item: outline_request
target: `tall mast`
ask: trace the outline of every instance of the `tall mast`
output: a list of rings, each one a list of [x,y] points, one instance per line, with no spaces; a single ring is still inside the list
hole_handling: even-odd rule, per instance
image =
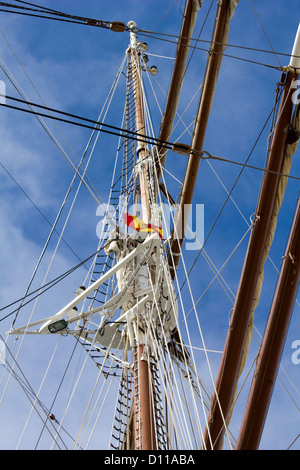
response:
[[[137,39],[134,30],[136,24],[132,21],[127,24],[131,28],[130,35],[130,52],[132,60],[132,70],[135,101],[135,108],[136,130],[137,134],[141,136],[145,135],[145,125],[144,110],[141,86],[141,68],[137,48]],[[147,183],[147,164],[144,159],[147,155],[146,145],[143,141],[143,137],[138,141],[138,156],[141,161],[143,161],[139,175],[140,179],[141,205],[143,221],[149,224],[151,217],[151,210],[149,200],[149,187]]]
[[[151,374],[149,364],[149,359],[150,353],[145,353],[147,348],[151,348],[146,343],[145,333],[140,332],[137,324],[136,333],[136,345],[134,354],[135,358],[134,377],[134,414],[133,418],[134,440],[134,450],[153,450],[156,448],[155,443],[153,409],[153,397],[151,393]],[[136,24],[132,21],[128,23],[130,30],[130,48],[129,52],[131,55],[135,105],[136,133],[140,135],[145,135],[145,127],[144,110],[141,86],[141,71],[140,60],[138,56],[137,39],[134,30]],[[139,175],[142,218],[145,223],[149,223],[151,219],[151,212],[149,187],[147,181],[147,164],[146,160],[147,152],[143,139],[138,140],[138,157],[141,162]]]
[[[292,95],[294,91],[293,82],[299,75],[294,67],[289,67],[287,72],[284,76],[281,84],[283,88],[280,108],[274,133],[266,170],[263,177],[256,213],[246,255],[239,286],[221,361],[215,387],[215,392],[212,398],[208,422],[204,437],[203,447],[207,449],[221,449],[226,423],[230,418],[235,390],[245,356],[244,348],[248,333],[252,327],[253,306],[257,299],[257,283],[263,269],[263,262],[266,252],[273,212],[278,191],[279,183],[284,161],[288,133],[290,125],[293,106]]]
[[[289,240],[283,262],[264,337],[257,361],[250,392],[237,444],[237,450],[254,450],[258,449],[276,379],[282,353],[296,297],[300,279],[300,198],[299,198],[296,212]]]
[[[222,0],[218,2],[218,9],[216,15],[215,25],[212,38],[199,105],[194,127],[193,136],[191,146],[192,152],[190,153],[185,175],[181,198],[178,213],[174,223],[173,234],[173,238],[170,245],[169,262],[171,273],[173,277],[179,264],[180,254],[188,218],[187,209],[192,202],[193,195],[197,177],[199,165],[204,143],[207,125],[214,96],[215,88],[222,59],[222,55],[226,47],[229,28],[229,22],[234,13],[236,5],[239,0]]]

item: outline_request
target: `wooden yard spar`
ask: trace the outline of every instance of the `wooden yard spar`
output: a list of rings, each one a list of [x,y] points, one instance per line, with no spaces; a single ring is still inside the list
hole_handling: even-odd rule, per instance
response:
[[[280,183],[281,173],[285,173],[284,169],[285,151],[288,141],[293,105],[294,82],[298,77],[298,71],[291,60],[292,66],[287,67],[287,73],[283,75],[281,84],[282,88],[282,98],[274,133],[266,170],[264,174],[251,235],[249,242],[239,286],[231,318],[223,354],[216,383],[216,390],[212,399],[209,418],[203,444],[204,448],[221,449],[226,424],[230,419],[237,382],[242,370],[247,354],[247,343],[252,330],[254,308],[259,298],[260,283],[262,282],[263,264],[266,258],[272,242],[272,222],[276,221],[276,217],[273,213]],[[299,28],[295,43],[300,46]],[[297,56],[300,50],[297,48]]]

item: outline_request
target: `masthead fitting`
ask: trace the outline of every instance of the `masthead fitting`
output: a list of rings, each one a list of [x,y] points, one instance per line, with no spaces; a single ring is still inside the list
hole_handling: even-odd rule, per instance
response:
[[[300,70],[300,22],[298,28],[297,33],[295,39],[293,48],[289,65],[292,68],[298,70]]]
[[[149,70],[149,71],[153,76],[157,74],[158,72],[158,70],[156,66],[151,66]]]
[[[132,31],[136,28],[136,23],[134,21],[130,21],[127,23],[127,27]]]

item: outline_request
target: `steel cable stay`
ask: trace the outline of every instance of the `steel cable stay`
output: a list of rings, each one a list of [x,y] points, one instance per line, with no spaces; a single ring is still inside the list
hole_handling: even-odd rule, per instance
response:
[[[15,108],[28,113],[35,115],[38,121],[42,126],[71,168],[77,175],[98,205],[101,205],[103,201],[94,184],[90,180],[89,176],[88,176],[85,171],[83,175],[79,173],[81,166],[80,160],[77,157],[73,151],[72,152],[79,165],[77,169],[69,157],[44,121],[39,117],[44,117],[53,121],[58,128],[57,121],[65,122],[62,119],[56,118],[50,113],[56,110],[44,106],[36,103],[31,103],[27,100],[25,100],[17,85],[12,81],[10,76],[4,71],[8,78],[21,96],[23,98],[21,99],[10,97],[6,95],[5,98],[23,102],[27,105],[29,109]],[[83,160],[96,130],[99,132],[102,129],[96,126],[104,124],[99,122],[105,110],[111,101],[112,97],[117,85],[118,80],[120,77],[121,72],[120,69],[113,84],[106,101],[100,114],[98,120],[92,121],[95,125],[93,126],[84,126],[93,131],[86,149],[85,152],[81,158]],[[34,108],[36,107],[41,107],[46,110],[49,114],[39,113]],[[91,182],[92,189],[85,180],[84,176]],[[2,103],[3,107],[8,105]],[[96,192],[92,192],[94,188]]]
[[[158,177],[157,172],[155,176],[156,182],[157,184],[158,180],[157,182]],[[168,202],[171,206],[171,203],[168,199]],[[151,122],[151,119],[149,119],[149,122]],[[152,127],[152,131],[153,133],[153,129]],[[160,202],[162,202],[161,200]],[[146,100],[145,101],[146,103]],[[165,182],[164,183],[165,185]],[[174,223],[174,220],[173,221]]]
[[[57,439],[53,437],[53,432],[46,423],[47,419],[48,420],[55,433],[56,429],[52,420],[50,416],[51,414],[45,405],[39,400],[38,395],[34,391],[19,365],[16,359],[12,354],[7,344],[4,340],[4,338],[0,335],[2,341],[5,346],[6,350],[12,358],[13,364],[12,366],[6,358],[5,363],[9,367],[10,376],[15,378],[18,382],[25,394],[29,400],[32,406],[30,413],[35,410],[37,414],[43,423],[43,427],[45,427],[52,438]],[[57,435],[57,438],[59,438],[63,447],[66,448],[64,441],[61,436]],[[45,416],[45,418],[41,415],[37,408],[38,404],[42,411]],[[17,368],[20,372],[21,378],[14,369]],[[57,445],[59,443],[56,441]],[[22,438],[22,434],[20,438]]]
[[[3,168],[10,177],[21,190],[24,194],[29,200],[30,202],[54,230],[54,232],[61,236],[57,230],[42,212],[39,207],[35,204],[18,182],[15,179],[3,164],[1,163],[2,168]],[[74,251],[63,237],[61,237],[63,242],[64,242],[77,258],[81,261],[77,254]],[[30,82],[36,91],[37,91],[32,82],[25,71],[25,73]],[[97,136],[96,140],[98,138],[98,134]],[[88,179],[88,175],[86,175],[87,177]],[[9,47],[11,47],[10,44]],[[5,39],[7,42],[6,38]]]
[[[35,401],[39,400],[39,396],[49,370],[51,366],[58,348],[60,341],[61,338],[58,338],[57,342],[47,367],[38,389],[35,395]],[[28,415],[27,419],[25,423],[17,445],[16,450],[18,450],[25,432],[31,416],[34,409],[33,405]],[[47,418],[51,415],[50,414],[49,412]],[[45,422],[44,425],[45,427]]]
[[[294,180],[300,180],[300,177],[293,175],[270,170],[269,169],[241,162],[235,161],[231,159],[210,154],[207,150],[202,150],[199,154],[191,148],[187,149],[187,145],[184,150],[186,151],[190,150],[191,154],[199,155],[200,159],[210,159],[243,167],[260,171],[266,173],[271,173],[277,175],[281,175]],[[182,151],[181,147],[176,146],[176,143],[172,144],[171,142],[161,141],[155,137],[151,138],[145,134],[143,142],[146,143],[152,144],[156,142],[161,146],[166,148],[175,152]],[[43,113],[35,112],[26,109],[8,105],[6,104],[0,103],[1,106],[28,113],[49,118],[49,116]],[[133,140],[139,140],[139,138],[134,136],[130,131],[130,135],[126,135],[106,130],[100,128],[96,128],[96,132],[102,132],[123,137],[127,137]],[[94,127],[73,121],[69,121],[62,118],[55,117],[59,121],[66,122],[73,125],[80,126],[85,128],[94,129]],[[90,191],[86,182],[80,174],[79,177],[84,185]],[[91,193],[98,204],[102,204],[95,195]],[[75,172],[77,171],[74,166],[70,161],[69,163]],[[7,96],[5,97],[9,99],[16,99],[11,97]],[[86,120],[86,118],[79,117],[81,119]],[[64,112],[60,111],[60,113],[65,114]],[[123,130],[119,128],[121,132]]]
[[[127,31],[128,29],[126,25],[121,22],[115,21],[112,22],[72,15],[61,12],[51,9],[47,9],[44,7],[36,6],[39,8],[34,8],[16,5],[5,2],[0,2],[1,7],[11,8],[10,10],[2,8],[0,10],[6,13],[12,13],[18,15],[23,15],[28,17],[32,17],[51,20],[88,26],[98,27],[113,30],[111,31],[120,32]],[[30,4],[27,2],[28,6]],[[31,4],[32,6],[36,5]]]
[[[259,23],[263,31],[266,36],[271,48],[271,50],[257,48],[227,43],[226,44],[227,47],[237,48],[257,52],[261,52],[274,55],[280,55],[288,57],[291,57],[291,54],[279,52],[274,50],[266,33],[263,27],[258,17],[258,19]],[[81,19],[84,21],[88,20],[88,18],[73,15],[62,12],[39,5],[34,4],[29,2],[23,2],[19,0],[14,0],[20,3],[26,4],[40,9],[42,9],[54,15],[68,17],[76,19]],[[152,34],[159,39],[158,36],[164,36],[173,38],[177,40],[179,39],[179,35],[173,35],[168,33],[156,32],[154,30],[155,26],[152,30],[147,30],[139,28],[136,28],[136,31],[139,32]],[[211,44],[210,40],[199,39],[199,37],[195,38],[188,38],[193,42],[202,42]],[[253,5],[251,1],[250,2],[256,16],[258,16]],[[1,2],[1,4],[10,5],[6,2]],[[13,6],[17,9],[17,5],[10,4]],[[183,37],[182,39],[184,40],[187,38]],[[93,19],[94,22],[98,20]],[[170,8],[173,6],[172,4]],[[210,11],[211,5],[209,9]]]
[[[136,131],[132,131],[128,130],[102,122],[98,120],[91,119],[71,113],[66,112],[53,108],[28,101],[24,99],[20,99],[12,96],[0,94],[1,97],[5,97],[6,99],[44,110],[52,113],[56,113],[69,118],[73,118],[83,122],[83,123],[74,121],[43,113],[36,111],[9,105],[1,102],[1,106],[25,112],[39,116],[45,117],[62,122],[75,125],[100,132],[123,137],[129,137],[134,140],[139,140],[144,139],[144,142],[149,144],[158,143],[167,148],[172,149],[172,145],[170,142],[161,140],[155,137],[152,137],[148,135],[141,135]]]
[[[181,122],[182,122],[185,127],[186,128],[184,132],[190,131],[189,130],[189,129],[182,120],[184,113],[180,116],[179,115],[178,123]],[[228,195],[228,191],[222,181],[217,174],[215,170],[214,171],[220,182],[224,188],[227,192]],[[233,199],[231,195],[230,197],[232,201],[235,205],[238,210],[239,210],[238,206],[237,205]],[[211,168],[213,169],[213,168],[210,162],[206,159],[208,162]],[[248,227],[250,227],[245,217],[244,219],[247,223]],[[204,252],[203,254],[207,256],[208,256],[206,252],[205,254],[205,250],[202,251]],[[189,227],[188,228],[189,232],[192,233]],[[153,87],[152,88],[153,93],[155,93]],[[242,217],[244,217],[241,212]],[[232,295],[234,294],[231,291]],[[179,139],[181,137],[180,135]],[[236,246],[235,250],[237,248]],[[149,77],[148,74],[147,76]],[[150,80],[149,81],[150,83]],[[173,130],[174,132],[174,129]],[[169,202],[170,204],[170,201]],[[248,234],[248,231],[247,232]]]
[[[167,353],[169,362],[172,372],[169,376],[169,380],[175,382],[175,389],[179,391],[180,388],[177,382],[176,375],[173,364],[176,364],[179,372],[182,370],[183,375],[188,387],[188,391],[192,394],[192,399],[195,416],[198,422],[197,426],[201,436],[201,424],[199,419],[197,407],[193,397],[194,395],[194,387],[193,387],[190,375],[190,366],[187,361],[186,354],[181,355],[184,359],[182,365],[184,369],[180,368],[176,355],[172,354],[172,348],[167,347]],[[151,332],[152,342],[155,341],[157,349],[156,357],[161,357],[162,353],[159,348],[158,341],[156,335],[156,325],[153,325],[152,316],[150,312],[149,319],[149,331]],[[165,367],[160,372],[161,377],[165,377],[167,371],[167,367],[162,362],[162,367]],[[195,387],[199,391],[200,403],[203,399],[201,393],[201,388],[198,383]],[[161,330],[162,328],[164,339],[164,344],[168,345],[168,339],[167,339],[163,330],[163,325],[161,324]],[[179,403],[185,404],[187,403],[186,399],[182,400],[179,396]],[[184,346],[183,343],[177,343],[178,347],[183,350]],[[190,420],[191,411],[186,407],[187,412]],[[181,389],[185,395],[184,389],[183,382],[181,382]],[[164,387],[166,395],[169,387]],[[154,308],[160,308],[157,304]],[[182,421],[182,417],[178,422]],[[161,322],[161,317],[160,319],[160,324]],[[159,362],[156,363],[160,364]]]
[[[67,198],[74,183],[77,172],[77,170],[71,182],[71,183],[67,192],[63,203],[59,211],[55,222],[53,225],[47,241],[39,261],[35,270],[36,271],[39,265],[45,251],[49,243],[51,237],[54,231],[58,221],[63,208],[66,202]],[[85,151],[82,157],[81,162],[79,162],[79,167],[81,166],[83,159],[84,158],[88,148],[91,143],[93,134],[92,134]],[[77,195],[80,187],[81,182],[80,182],[74,199],[71,208],[73,207]],[[35,275],[35,273],[34,273],[30,282],[27,289],[25,296],[25,298],[27,294],[33,279]],[[87,164],[88,165],[92,156],[93,151],[95,147],[95,143],[92,150],[90,154]],[[63,233],[64,232],[61,232],[59,238],[59,243],[62,237]],[[87,165],[86,167],[83,173],[87,173],[86,172]],[[100,115],[100,117],[103,113],[103,110]],[[71,209],[69,212],[69,216],[71,214],[70,213]],[[66,227],[66,223],[65,221],[65,225]],[[120,76],[120,74],[117,75]],[[81,181],[83,181],[82,178]]]
[[[114,22],[110,22],[73,15],[60,12],[26,2],[29,5],[35,6],[39,8],[22,7],[17,5],[10,4],[6,2],[0,2],[0,6],[6,6],[14,9],[12,10],[6,10],[2,8],[0,10],[7,13],[12,13],[29,16],[34,16],[37,18],[41,18],[53,20],[73,23],[108,29],[113,29]],[[137,28],[136,31],[142,33],[145,37],[149,37],[177,44],[179,37],[175,35],[151,31],[143,29]],[[290,54],[280,52],[276,52],[271,46],[271,50],[259,49],[257,48],[231,44],[225,44],[229,47],[261,53],[271,54],[275,56],[278,62],[277,55],[290,56]],[[277,67],[267,64],[249,60],[240,57],[236,57],[228,54],[222,54],[225,56],[254,63],[265,66],[282,70],[281,66]],[[198,42],[211,43],[211,41],[198,38],[188,38],[193,42],[197,43]],[[200,48],[195,45],[191,46],[194,50],[198,49],[209,53],[209,49]],[[128,31],[128,27],[125,24],[119,23],[122,31]],[[43,11],[54,16],[36,15],[32,12],[42,13]],[[16,11],[16,9],[20,9],[22,11]],[[182,37],[182,41],[187,38]]]
[[[243,219],[250,228],[250,224],[246,218],[243,214],[235,201],[232,196],[232,187],[231,191],[228,190],[222,181],[220,177],[210,161],[210,154],[208,154],[208,158],[203,158],[208,164],[224,189],[232,202],[233,203]],[[270,118],[271,115],[273,115],[273,123],[274,121],[274,116],[276,116],[276,112],[277,104],[279,100],[281,93],[277,95],[274,106],[271,111],[265,123],[262,127],[263,131],[265,127]],[[252,154],[254,149],[257,144],[262,133],[261,131],[255,143],[250,152],[249,156]],[[269,254],[268,258],[273,265],[277,272],[279,273],[279,269],[276,266]],[[189,132],[189,127],[187,127],[183,121],[182,122],[186,129],[184,132]],[[268,140],[272,134],[274,128],[272,125]],[[284,175],[281,173],[282,176],[288,177],[288,174]],[[295,301],[299,304],[298,299]],[[205,252],[204,248],[201,252]],[[166,171],[165,167],[163,171]],[[238,178],[241,176],[239,174]],[[179,180],[178,182],[182,184]],[[249,158],[248,156],[247,162]],[[226,200],[225,202],[227,202],[227,198]],[[267,162],[267,156],[266,159]],[[218,156],[217,159],[218,161]]]
[[[244,170],[247,166],[248,162],[251,157],[258,142],[261,137],[270,118],[273,114],[275,107],[274,105],[272,109],[266,119],[258,135],[247,156],[242,165],[242,169],[241,169],[229,192],[227,189],[227,196],[221,208],[210,229],[208,234],[205,239],[202,248],[198,252],[192,265],[189,270],[188,275],[190,275],[201,253],[217,223],[229,200],[232,200],[232,194]],[[186,281],[184,280],[181,286],[182,289]]]
[[[210,373],[211,378],[213,383],[214,383],[213,377],[207,352],[203,335],[202,331],[200,327],[199,321],[196,310],[195,306],[194,304],[195,317],[197,322],[198,328],[203,346],[205,352],[206,360]],[[180,298],[181,303],[181,307],[184,313],[184,304],[181,297],[181,289],[179,289],[179,285],[177,275],[175,277],[175,282],[177,285],[178,294]],[[194,305],[193,297],[190,285],[188,278],[186,278],[187,280],[189,291],[190,298],[191,298],[193,303]],[[180,252],[183,262],[183,269],[186,274],[186,270],[183,253],[181,247],[180,248]],[[172,212],[171,211],[171,216],[173,219],[173,223],[174,225],[174,220]],[[171,251],[171,256],[174,263],[173,254]],[[186,328],[186,329],[188,333],[188,327],[186,323],[185,324]],[[179,237],[179,234],[175,232],[175,236]],[[164,180],[163,182],[166,187],[166,183]],[[157,173],[155,176],[156,176],[157,179]],[[190,338],[189,341],[191,343]],[[164,178],[163,174],[162,177]],[[170,205],[170,200],[169,203]]]
[[[297,394],[300,395],[300,392],[295,386],[287,374],[282,365],[280,365],[280,371],[283,373],[294,388]],[[293,402],[299,413],[300,409],[300,408],[290,395],[290,394],[285,385],[283,379],[282,379],[279,374],[278,378],[280,381]],[[212,281],[208,286],[203,293],[198,299],[196,303],[197,304],[210,286],[211,284],[216,278],[220,273],[224,266],[222,266],[215,276]],[[241,386],[236,398],[233,404],[232,403],[232,408],[233,408],[237,400],[237,399],[245,385],[245,380],[244,382]],[[254,329],[262,340],[262,336],[254,323],[253,325]],[[259,350],[261,342],[255,339],[255,337],[253,338],[256,342]],[[251,228],[251,225],[243,236],[241,242],[243,239],[247,234]],[[253,367],[253,364],[249,366],[250,368],[247,374],[247,378],[248,377],[252,367]],[[233,300],[231,300],[232,306],[234,303],[235,297],[233,293]],[[224,264],[226,264],[229,258],[231,257],[232,253],[231,254],[225,262]],[[272,263],[276,269],[277,273],[279,271],[278,270],[274,264]],[[191,309],[188,313],[187,315],[189,315],[193,309]]]
[[[163,345],[168,345],[168,340],[165,333],[163,324],[161,316],[158,317],[158,325],[153,323],[153,316],[154,310],[159,311],[159,306],[156,301],[152,304],[152,308],[148,316],[148,325],[149,333],[151,336],[151,344],[155,344],[156,348],[154,351],[154,355],[157,359],[156,364],[159,369],[161,380],[163,384],[168,376],[170,382],[174,382],[175,386],[175,390],[179,393],[180,388],[177,382],[176,376],[173,365],[173,361],[170,349]],[[160,365],[159,358],[162,358],[163,352],[167,353],[169,363],[171,369],[171,373],[167,373],[168,369],[164,364],[166,360],[162,361],[162,368]],[[185,422],[185,414],[182,415],[183,411],[183,407],[184,401],[183,402],[178,395],[179,400],[178,401],[181,407],[181,413],[178,408],[178,422]],[[157,336],[157,327],[159,326],[162,333],[163,341],[161,345]],[[168,397],[168,386],[164,386],[164,392]],[[188,431],[187,422],[186,425],[186,431]],[[168,401],[170,406],[170,398]],[[184,416],[181,419],[180,416]],[[190,440],[190,446],[192,443]],[[195,408],[196,413],[197,415],[197,411]],[[188,372],[186,375],[188,376]],[[174,400],[174,394],[173,397]]]
[[[96,201],[96,202],[100,204],[97,197],[79,172],[80,166],[77,169],[71,160],[49,128],[46,124],[31,106],[28,101],[24,100],[21,91],[20,93],[19,85],[13,81],[8,72],[4,70],[3,66],[0,66],[9,80],[21,96],[25,103],[27,103],[29,109],[23,109],[23,111],[34,115],[54,144],[73,170],[78,176],[79,179],[82,179],[83,183],[92,196]],[[52,116],[48,114],[44,114],[43,118],[44,117],[49,118],[53,120]],[[7,106],[4,103],[3,106]],[[2,63],[4,62],[0,59]],[[0,95],[3,96],[5,95]]]
[[[192,42],[201,42],[209,44],[226,45],[226,47],[230,47],[240,49],[247,50],[255,52],[260,52],[273,55],[279,55],[284,56],[288,58],[292,57],[296,58],[300,56],[295,55],[291,55],[290,53],[285,53],[273,50],[272,45],[271,48],[272,50],[258,48],[228,43],[227,41],[226,43],[196,38],[187,38]],[[136,28],[138,32],[144,33],[144,35],[149,34],[153,35],[153,38],[162,39],[158,36],[164,36],[167,38],[169,37],[175,40],[180,40],[179,36],[170,34],[171,33],[165,33],[146,30],[140,28]],[[186,40],[186,37],[182,37],[182,40]],[[192,45],[191,48],[195,48]],[[204,51],[208,51],[208,49]],[[174,41],[169,41],[172,42]]]
[[[207,353],[207,349],[205,345],[204,339],[200,326],[196,310],[194,305],[194,307],[195,315],[198,326],[199,331],[205,354],[208,367],[210,371],[210,375],[213,383],[214,383],[211,368],[209,364],[209,359]],[[179,289],[179,285],[178,283],[177,276],[175,276],[175,280],[177,284],[178,295],[179,295],[181,303],[181,307],[184,313],[184,304],[181,297],[181,289]],[[189,294],[192,300],[193,304],[194,304],[192,293],[189,282],[187,279],[189,290]],[[183,262],[184,271],[186,272],[183,253],[182,254],[182,249],[180,249],[181,255]],[[188,327],[185,321],[185,325],[188,333]],[[173,254],[171,253],[172,258],[173,258]],[[191,343],[190,338],[189,341]],[[166,184],[165,181],[164,184]],[[174,223],[174,218],[173,221]],[[175,235],[176,237],[176,232]],[[185,319],[185,314],[184,317]]]
[[[255,8],[254,7],[253,3],[249,0],[249,2],[253,10],[256,17],[263,32],[271,48],[271,50],[277,61],[280,68],[282,68],[281,64],[280,63],[276,53],[273,48],[269,38],[266,32],[264,27],[263,26]]]
[[[108,395],[113,384],[115,380],[115,374],[111,372],[110,376],[111,375],[109,383],[107,387],[107,389],[98,411],[97,415],[94,421],[94,424],[90,432],[85,448],[87,450],[89,447],[90,442],[96,429],[96,426],[101,417],[104,410],[105,405],[109,405],[110,399]],[[96,407],[99,403],[101,397],[100,394],[101,393],[104,386],[108,381],[108,379],[107,379],[103,382],[101,392],[99,392],[99,396],[95,402],[93,410],[94,414],[96,411]],[[123,370],[125,369],[121,367],[117,369],[119,370]],[[91,414],[90,421],[92,417],[92,415]]]
[[[57,401],[59,394],[59,393],[64,382],[74,357],[77,346],[77,343],[75,343],[74,347],[71,353],[67,363],[64,369],[63,374],[60,381],[55,393],[54,397],[53,397],[49,411],[49,418],[54,419],[57,424],[59,424],[59,422],[52,413],[53,408],[55,405]],[[38,447],[44,431],[44,427],[43,427],[39,435],[35,445],[35,451]],[[71,438],[74,443],[74,438],[68,433],[67,433],[70,438],[71,436]],[[65,428],[62,425],[61,428],[64,432],[66,432]]]
[[[200,332],[201,334],[201,329]],[[182,253],[181,254],[182,256]],[[205,349],[206,349],[206,348],[205,347]]]
[[[60,427],[66,418],[73,399],[75,398],[76,391],[79,386],[81,380],[83,380],[82,377],[84,371],[91,352],[95,345],[95,338],[90,344],[90,348],[82,365],[75,384],[72,389],[71,394],[66,405],[63,415],[60,421]],[[80,436],[81,430],[83,425],[89,408],[91,404],[92,396],[95,392],[97,384],[98,384],[99,380],[103,375],[103,371],[105,364],[106,360],[110,357],[110,347],[105,352],[105,357],[99,371],[97,375],[96,382],[94,386],[94,391],[93,391],[83,417],[80,425],[80,429],[78,430],[76,438],[74,438],[74,442],[73,447],[74,449],[80,446],[78,442]],[[51,448],[55,445],[55,442],[53,441]],[[58,433],[60,430],[58,428]]]
[[[23,65],[17,56],[14,50],[4,34],[0,29],[0,32],[9,48],[12,54],[19,65],[26,78],[36,94],[42,104],[46,107],[46,104],[43,99],[29,75],[25,69]],[[80,162],[75,153],[58,124],[54,119],[53,121],[62,138],[77,161]],[[24,95],[28,101],[29,99],[24,90],[20,89],[18,90],[16,86],[14,85],[20,96],[24,99]],[[97,194],[97,190],[90,179],[88,175],[85,175],[91,184]],[[19,85],[14,78],[15,84]],[[51,112],[49,110],[49,116],[51,116]],[[117,76],[115,80],[118,78],[118,73]],[[5,70],[8,70],[7,66]],[[85,150],[87,151],[88,146]],[[107,101],[109,97],[108,94]],[[44,129],[46,130],[46,126]],[[11,72],[10,73],[12,76]],[[92,135],[91,138],[92,140]]]
[[[33,89],[43,104],[44,109],[47,109],[48,112],[59,132],[73,154],[79,164],[79,160],[57,123],[51,114],[51,109],[46,107],[45,103],[33,82],[30,78],[24,67],[18,58],[11,45],[1,30],[1,33],[4,39],[12,53]],[[101,112],[97,121],[94,121],[95,124],[99,123],[103,116],[106,117],[105,110],[106,108],[108,110],[117,86],[125,63],[126,54],[121,64],[105,101]],[[75,169],[70,159],[56,139],[51,131],[40,117],[36,116],[38,121],[42,126],[63,156],[73,169]],[[11,72],[1,59],[6,71],[2,68],[7,77],[24,101],[25,101],[25,96],[28,103],[29,99],[16,80],[13,76]],[[87,173],[85,172],[84,176],[88,179],[95,192],[102,201],[102,199]],[[86,154],[95,133],[95,127],[86,148],[84,154]],[[98,203],[101,204],[93,194],[91,189],[87,185],[85,181],[84,183],[88,190]],[[28,104],[28,108],[32,110],[31,104]],[[98,140],[99,135],[98,134],[95,140]],[[93,149],[95,146],[94,142]]]
[[[170,353],[167,349],[168,360],[164,357],[162,348],[158,341],[156,333],[156,327],[149,323],[149,333],[154,344],[153,357],[159,359],[157,365],[162,384],[170,421],[172,425],[173,431],[176,435],[179,442],[182,442],[181,449],[188,448],[193,445],[190,439],[188,425],[186,419],[186,415],[184,411],[184,403],[181,399],[181,394],[180,390],[174,369],[173,361],[171,359]],[[166,430],[167,434],[171,431]]]
[[[238,60],[242,62],[251,63],[249,64],[257,65],[271,69],[273,69],[281,71],[284,69],[281,67],[266,63],[255,60],[247,59],[243,57],[239,57],[231,54],[225,53],[222,52],[221,55],[230,59]],[[163,37],[159,38],[153,35],[153,33],[147,33],[146,31],[142,31],[143,35],[147,38],[158,39],[165,42],[172,43],[177,45],[177,41],[164,38]],[[210,50],[206,48],[202,48],[198,46],[191,46],[194,50],[198,50],[203,52],[210,53]],[[224,45],[229,46],[228,44],[220,43],[215,42],[216,45]],[[247,49],[251,50],[251,48],[244,48]],[[240,47],[238,46],[231,46],[234,47]],[[269,51],[263,51],[266,52],[271,52]],[[195,41],[198,41],[196,38]],[[205,42],[209,42],[211,41],[207,41]],[[279,53],[276,54],[279,55]]]
[[[102,378],[103,373],[104,365],[106,361],[109,356],[109,352],[111,348],[111,346],[109,346],[106,352],[106,353],[102,366],[101,366],[94,385],[92,392],[88,402],[81,422],[78,431],[73,447],[74,450],[78,445],[82,445],[85,434],[84,432],[82,437],[81,444],[79,444],[80,433],[81,434],[82,432],[84,423],[87,418],[87,415],[89,410],[92,405],[92,401],[96,392],[97,387],[99,383],[100,378]],[[94,407],[93,412],[95,412],[96,407],[100,398],[101,393],[104,386],[104,382],[97,398]],[[112,344],[114,338],[112,338],[111,343]],[[87,425],[88,427],[89,421],[89,420],[88,420]],[[90,420],[92,416],[92,414],[91,413]],[[119,348],[118,346],[117,351]]]

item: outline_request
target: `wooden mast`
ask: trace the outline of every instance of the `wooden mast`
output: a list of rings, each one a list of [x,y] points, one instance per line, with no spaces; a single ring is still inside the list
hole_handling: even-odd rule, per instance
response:
[[[173,72],[164,113],[161,124],[159,139],[162,141],[169,141],[172,131],[174,120],[178,106],[179,98],[185,74],[185,66],[190,46],[191,39],[193,32],[198,11],[203,0],[187,0],[180,33]],[[157,165],[157,170],[158,180],[160,180],[161,174],[161,167],[163,167],[165,163],[167,150],[158,146],[159,158],[160,162]]]
[[[168,140],[170,136],[177,108],[185,71],[185,65],[188,54],[190,43],[196,19],[197,12],[201,5],[201,0],[187,0],[178,45],[173,73],[164,115],[162,121],[159,140]],[[155,449],[155,440],[153,436],[153,424],[154,420],[152,410],[152,406],[150,394],[150,380],[148,367],[148,363],[141,359],[143,354],[144,345],[138,345],[137,350],[137,374],[139,376],[135,378],[136,383],[140,388],[140,394],[142,398],[139,404],[135,403],[135,414],[137,415],[139,409],[141,423],[141,430],[144,430],[141,436],[141,449]],[[135,100],[136,122],[137,133],[141,135],[145,134],[145,124],[140,79],[141,67],[136,55],[137,41],[134,31],[135,24],[131,21],[130,44],[131,52],[136,51],[132,54]],[[142,215],[144,223],[149,223],[151,218],[151,209],[149,203],[149,189],[147,181],[146,167],[144,166],[140,174],[141,203],[142,207]],[[158,181],[161,175],[161,168],[164,164],[166,156],[166,150],[159,148],[159,157],[160,161],[157,165]],[[140,141],[139,157],[141,160],[146,157],[145,144]],[[137,421],[135,421],[134,431],[136,444],[139,431]]]
[[[160,131],[160,140],[168,140],[171,134],[174,119],[178,105],[179,97],[182,86],[185,70],[185,65],[198,10],[201,6],[202,0],[187,0],[186,6],[181,29],[171,83]],[[153,406],[150,394],[150,379],[148,365],[146,361],[142,360],[144,345],[138,345],[137,350],[137,373],[138,377],[135,378],[136,384],[140,383],[140,395],[142,399],[139,404],[135,403],[135,414],[137,414],[139,409],[142,433],[141,436],[141,444],[139,448],[144,449],[155,449],[155,440],[153,435],[154,421],[152,410]],[[136,54],[137,42],[134,30],[135,24],[131,21],[130,44],[131,51],[136,51],[132,55],[132,61],[134,65],[133,75],[135,98],[136,124],[137,133],[142,135],[145,134],[145,126],[140,78],[141,67]],[[149,223],[151,218],[151,209],[149,203],[149,190],[145,165],[140,174],[141,201],[143,222]],[[158,180],[160,179],[161,173],[161,168],[164,164],[166,156],[166,152],[164,148],[159,148],[159,157],[160,161],[157,165]],[[145,144],[140,141],[139,157],[141,160],[146,157]],[[135,421],[134,431],[136,444],[139,431],[137,421]]]
[[[174,224],[172,242],[171,240],[168,261],[173,279],[179,264],[180,254],[185,234],[188,217],[187,209],[192,202],[199,166],[205,138],[206,130],[214,95],[217,78],[222,59],[222,55],[226,46],[230,18],[233,14],[235,6],[239,1],[232,2],[232,0],[219,0],[218,6],[213,34],[205,74],[198,110],[195,122],[191,146],[192,152],[190,153],[185,175],[181,198],[178,212]]]
[[[230,416],[235,388],[242,359],[242,354],[249,325],[252,305],[254,301],[256,286],[260,271],[274,205],[283,164],[285,146],[293,108],[292,95],[294,91],[292,84],[297,75],[294,70],[290,70],[284,77],[283,90],[280,108],[266,170],[263,177],[260,195],[258,202],[255,219],[249,242],[236,299],[234,306],[215,387],[215,392],[212,398],[207,426],[204,437],[203,445],[204,449],[221,449],[226,421]]]
[[[257,361],[250,392],[236,448],[238,450],[257,450],[259,445],[276,379],[282,353],[296,297],[300,279],[300,198],[299,198],[296,212],[289,240],[283,262],[264,337]]]
[[[134,437],[134,450],[156,450],[156,444],[154,432],[153,399],[151,392],[151,375],[148,360],[150,355],[145,353],[146,344],[145,342],[145,334],[138,332],[138,324],[136,329],[137,333],[136,342],[134,377],[134,415],[133,419]],[[135,23],[131,22],[127,25],[131,27],[130,36],[130,51],[132,62],[132,69],[135,105],[136,133],[142,136],[145,135],[145,125],[144,110],[141,86],[141,68],[137,48],[137,40],[134,31]],[[140,184],[140,191],[142,218],[145,223],[149,223],[151,219],[151,212],[149,190],[147,179],[147,163],[145,159],[147,155],[147,150],[142,138],[140,142],[138,139],[138,156],[141,162],[139,174]]]

